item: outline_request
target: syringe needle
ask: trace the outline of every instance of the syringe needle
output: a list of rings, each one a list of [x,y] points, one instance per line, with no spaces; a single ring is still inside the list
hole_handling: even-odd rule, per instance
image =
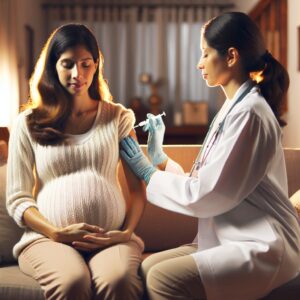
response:
[[[145,119],[147,120],[142,121],[133,127],[134,128],[141,127],[145,125],[149,122],[149,119]],[[166,113],[163,111],[164,112],[153,117],[155,118],[155,119],[159,117],[159,116],[163,117],[161,116],[166,116]]]

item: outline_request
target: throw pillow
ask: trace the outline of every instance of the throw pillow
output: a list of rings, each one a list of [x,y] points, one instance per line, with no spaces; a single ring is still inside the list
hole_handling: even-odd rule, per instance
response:
[[[23,230],[17,226],[13,220],[8,214],[6,208],[6,164],[0,166],[0,264],[10,263],[16,261],[12,254],[12,249],[14,245],[18,242],[22,234]]]

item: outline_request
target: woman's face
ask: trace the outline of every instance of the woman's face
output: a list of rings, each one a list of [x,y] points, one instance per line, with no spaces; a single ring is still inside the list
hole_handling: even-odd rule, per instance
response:
[[[87,94],[97,68],[98,62],[94,62],[92,54],[83,46],[77,46],[77,47],[69,49],[62,53],[58,60],[56,64],[56,69],[60,83],[71,95],[76,96]]]
[[[206,41],[202,35],[201,42],[201,48],[202,54],[199,62],[197,68],[202,71],[202,75],[204,80],[206,80],[207,85],[212,87],[214,86],[225,85],[229,78],[229,70],[227,65],[226,56],[222,57],[219,55],[216,49],[209,47]]]

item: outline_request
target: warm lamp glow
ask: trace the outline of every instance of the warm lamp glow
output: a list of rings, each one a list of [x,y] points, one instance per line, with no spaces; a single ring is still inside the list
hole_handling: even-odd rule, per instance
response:
[[[0,121],[0,127],[8,127],[9,122],[10,124],[9,118],[9,112],[10,110],[9,103],[7,100],[9,97],[9,92],[8,88],[9,86],[6,81],[5,83],[5,78],[1,73],[0,75],[0,82],[1,100]]]
[[[0,1],[0,127],[11,127],[19,111],[19,93],[18,70],[17,47],[17,39],[16,35],[17,31],[17,23],[12,16],[15,15],[14,6],[14,1]]]
[[[0,110],[0,127],[8,127],[10,128],[12,124],[14,119],[18,113],[19,109],[19,95],[18,76],[17,72],[13,72],[13,71],[10,65],[10,60],[7,58],[0,61],[0,97],[1,101]]]

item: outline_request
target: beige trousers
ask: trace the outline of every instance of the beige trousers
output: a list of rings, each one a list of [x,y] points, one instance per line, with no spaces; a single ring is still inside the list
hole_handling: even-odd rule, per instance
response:
[[[66,299],[76,300],[101,299],[117,300],[140,299],[143,293],[143,286],[142,281],[138,274],[138,270],[141,262],[141,254],[142,250],[136,242],[132,241],[112,246],[97,253],[86,257],[82,255],[72,247],[61,243],[57,243],[46,238],[35,241],[23,250],[19,257],[19,265],[21,270],[38,281],[42,288],[46,299],[51,299],[55,300]]]
[[[206,299],[204,289],[197,266],[191,254],[197,251],[197,245],[185,245],[180,247],[154,254],[145,259],[142,264],[142,274],[146,283],[148,297],[152,300],[189,299]]]

